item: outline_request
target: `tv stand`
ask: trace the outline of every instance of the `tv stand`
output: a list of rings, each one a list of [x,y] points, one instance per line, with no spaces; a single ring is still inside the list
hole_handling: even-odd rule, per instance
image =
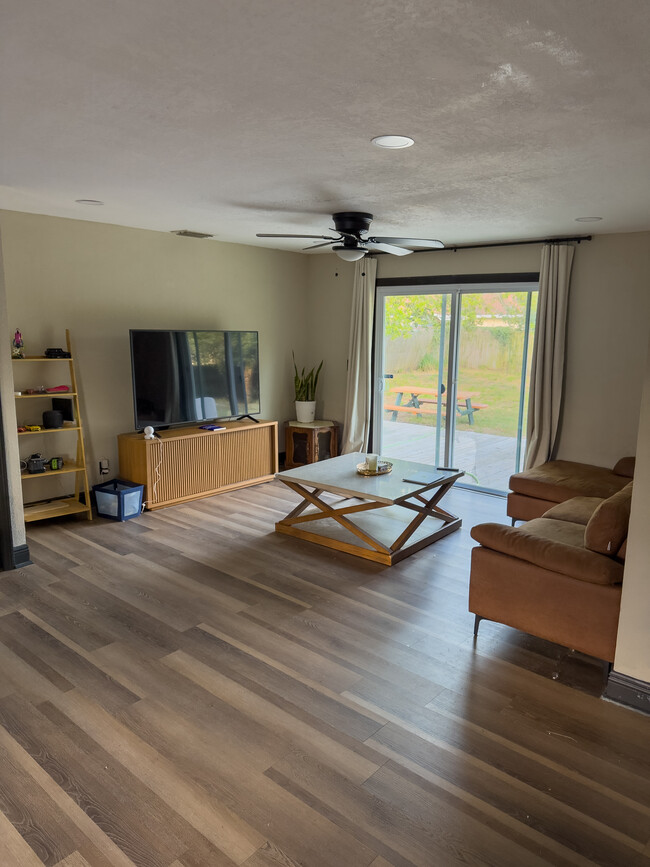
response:
[[[238,417],[237,416],[237,421],[241,421],[247,419],[255,423],[259,423],[259,419],[255,418],[249,414],[245,414]]]
[[[206,431],[190,426],[158,430],[159,438],[145,440],[142,433],[135,432],[120,434],[118,438],[119,472],[121,478],[145,486],[143,502],[149,511],[272,480],[278,469],[278,422],[255,420],[249,421],[224,421],[222,430]]]

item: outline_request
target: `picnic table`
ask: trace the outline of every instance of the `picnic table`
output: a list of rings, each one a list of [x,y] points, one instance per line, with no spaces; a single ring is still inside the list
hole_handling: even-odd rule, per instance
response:
[[[438,402],[438,391],[434,388],[405,385],[391,388],[388,393],[396,395],[394,404],[384,404],[384,410],[392,413],[391,421],[396,421],[399,411],[419,416],[437,414]],[[456,409],[461,417],[466,417],[471,426],[474,422],[474,414],[481,409],[487,408],[487,404],[477,403],[473,400],[479,393],[471,391],[456,391]],[[441,395],[440,406],[446,408],[446,399]],[[409,399],[404,402],[405,396]]]

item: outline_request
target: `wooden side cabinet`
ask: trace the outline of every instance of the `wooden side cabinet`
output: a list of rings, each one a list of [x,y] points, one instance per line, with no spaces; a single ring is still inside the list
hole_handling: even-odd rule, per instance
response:
[[[285,467],[289,469],[324,460],[338,455],[338,426],[334,421],[319,420],[308,423],[302,423],[295,421],[287,422],[286,429],[285,449],[286,453]]]
[[[278,470],[278,426],[276,421],[245,422],[226,422],[223,429],[214,432],[201,430],[197,425],[160,431],[153,440],[145,440],[142,433],[126,433],[118,436],[119,467],[120,478],[145,485],[144,498],[145,508],[152,510],[271,480]]]

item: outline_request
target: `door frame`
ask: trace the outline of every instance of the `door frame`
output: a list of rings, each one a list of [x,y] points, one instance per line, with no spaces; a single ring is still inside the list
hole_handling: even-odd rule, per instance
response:
[[[539,286],[539,272],[510,273],[455,275],[440,275],[424,277],[377,279],[375,303],[373,337],[373,384],[371,428],[373,448],[379,451],[382,439],[384,376],[385,367],[383,329],[385,298],[392,295],[447,294],[451,296],[447,382],[447,406],[455,406],[458,374],[458,356],[457,349],[460,331],[459,300],[463,294],[511,291],[531,291],[532,285]],[[456,424],[456,413],[447,413],[445,424],[444,465],[450,467],[450,456]],[[517,435],[517,464],[521,446],[524,390],[522,377]],[[464,485],[460,482],[459,486],[472,490],[502,495],[503,492],[474,485]],[[524,372],[529,350],[527,341],[523,358]],[[525,319],[528,327],[530,314],[530,295]],[[513,472],[519,469],[515,466]]]

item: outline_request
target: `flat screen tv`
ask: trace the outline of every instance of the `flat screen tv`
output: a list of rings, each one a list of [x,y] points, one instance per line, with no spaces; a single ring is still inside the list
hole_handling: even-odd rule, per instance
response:
[[[137,330],[131,329],[130,335],[135,421],[136,430],[147,426],[164,427],[238,417],[253,416],[260,413],[258,332],[252,331],[217,331]]]

